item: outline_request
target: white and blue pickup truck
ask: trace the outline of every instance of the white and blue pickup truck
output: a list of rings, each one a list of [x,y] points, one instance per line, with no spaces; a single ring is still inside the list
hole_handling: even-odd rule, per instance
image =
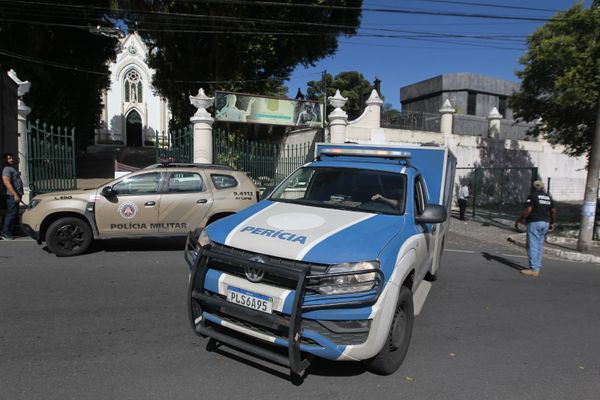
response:
[[[437,272],[448,226],[456,160],[448,148],[345,144],[317,144],[316,158],[291,174],[260,202],[189,235],[184,255],[191,271],[188,298],[188,308],[191,325],[197,334],[290,368],[292,376],[302,376],[314,356],[332,360],[360,360],[373,372],[385,375],[395,372],[402,364],[410,343],[415,312],[420,306]]]

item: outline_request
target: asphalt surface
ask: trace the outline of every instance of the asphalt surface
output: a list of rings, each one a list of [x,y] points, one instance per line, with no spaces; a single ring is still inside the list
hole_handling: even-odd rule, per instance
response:
[[[527,265],[523,250],[501,240],[484,242],[459,232],[466,229],[456,223],[446,246],[442,268],[420,315],[416,318],[411,346],[402,368],[390,377],[374,376],[358,363],[338,363],[321,360],[314,362],[302,384],[291,383],[285,369],[274,368],[222,348],[207,352],[207,341],[192,333],[186,314],[187,269],[182,256],[182,240],[106,241],[89,254],[72,258],[58,258],[27,239],[0,242],[0,399],[301,399],[312,398],[335,399],[562,399],[597,399],[600,388],[600,265],[545,259],[540,278],[525,278],[517,270]]]

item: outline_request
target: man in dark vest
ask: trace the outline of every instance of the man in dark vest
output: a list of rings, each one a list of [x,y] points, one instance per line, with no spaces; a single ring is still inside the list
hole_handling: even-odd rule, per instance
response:
[[[543,255],[543,245],[547,232],[555,229],[556,215],[556,210],[552,197],[544,191],[544,182],[537,180],[532,183],[533,190],[527,199],[526,206],[521,215],[515,223],[515,228],[521,223],[527,223],[527,250],[529,262],[529,269],[520,270],[522,274],[532,277],[537,277],[540,271]]]

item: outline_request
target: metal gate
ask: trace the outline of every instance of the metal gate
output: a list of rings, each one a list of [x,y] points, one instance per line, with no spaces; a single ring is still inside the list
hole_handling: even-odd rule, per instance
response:
[[[531,183],[538,178],[538,167],[459,167],[456,174],[455,197],[456,199],[458,188],[464,184],[472,184],[471,197],[469,202],[472,207],[472,214],[481,213],[487,210],[502,214],[506,214],[511,217],[521,212],[523,204],[531,190]]]
[[[45,193],[54,191],[73,190],[77,188],[76,177],[75,129],[56,127],[42,123],[37,120],[33,123],[28,122],[27,127],[28,164],[30,188],[33,194]]]
[[[187,163],[193,162],[193,126],[188,126],[188,127],[174,131],[170,131],[165,135],[159,135],[157,131],[155,143],[156,143],[156,157],[157,161],[163,161]]]
[[[213,158],[215,163],[228,165],[237,170],[246,172],[254,181],[260,187],[274,186],[297,168],[313,158],[314,150],[313,144],[309,142],[305,143],[288,145],[254,142],[239,138],[224,131],[214,130]]]

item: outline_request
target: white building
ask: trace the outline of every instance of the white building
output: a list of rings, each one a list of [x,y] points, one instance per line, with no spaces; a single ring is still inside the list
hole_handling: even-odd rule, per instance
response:
[[[114,144],[134,147],[147,146],[153,146],[158,134],[160,140],[168,130],[168,126],[171,115],[166,100],[154,94],[151,84],[154,71],[147,66],[146,61],[148,50],[138,34],[134,32],[129,34],[121,41],[116,61],[110,66],[111,78],[110,89],[103,94],[102,102],[104,106],[101,117],[101,127],[97,130],[95,140],[97,144]]]

